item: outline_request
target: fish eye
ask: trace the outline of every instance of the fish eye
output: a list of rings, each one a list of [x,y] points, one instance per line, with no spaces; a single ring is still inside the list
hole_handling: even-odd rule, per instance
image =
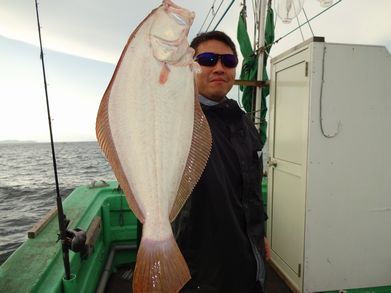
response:
[[[178,24],[181,25],[185,26],[187,23],[181,16],[173,12],[170,12],[170,13]]]

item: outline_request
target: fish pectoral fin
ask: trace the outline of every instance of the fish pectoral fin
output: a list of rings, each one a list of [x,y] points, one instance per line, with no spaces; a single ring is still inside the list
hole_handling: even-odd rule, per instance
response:
[[[201,73],[201,67],[198,63],[194,61],[190,66],[191,69],[193,73],[197,74]]]
[[[191,278],[189,270],[184,258],[179,249],[179,248],[172,235],[168,239],[159,241],[146,238],[142,238],[138,252],[137,257],[136,265],[134,273],[132,286],[135,293],[150,292],[178,292]]]
[[[160,71],[159,83],[161,84],[165,84],[168,79],[168,76],[170,72],[170,70],[167,63],[164,62],[162,68],[161,73]]]

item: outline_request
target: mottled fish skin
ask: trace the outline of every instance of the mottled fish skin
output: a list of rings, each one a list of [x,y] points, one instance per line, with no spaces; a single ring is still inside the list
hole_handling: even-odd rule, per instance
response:
[[[192,59],[194,52],[188,45],[187,36],[195,14],[167,0],[159,7],[151,12],[131,35],[123,51],[112,78],[102,100],[98,113],[96,129],[98,141],[108,160],[127,198],[130,207],[143,224],[143,235],[138,253],[133,282],[133,292],[178,292],[190,278],[190,273],[183,257],[173,237],[170,222],[176,217],[202,173],[207,161],[211,147],[211,136],[209,127],[199,105],[194,83],[193,63]]]

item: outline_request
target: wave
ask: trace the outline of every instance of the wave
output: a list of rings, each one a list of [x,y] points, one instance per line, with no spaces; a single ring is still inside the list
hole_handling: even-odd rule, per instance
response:
[[[0,234],[1,238],[0,249],[0,265],[26,238],[26,232],[52,208],[56,205],[56,192],[53,167],[50,149],[50,144],[46,143],[1,145],[0,168]],[[93,180],[111,180],[115,179],[110,167],[103,155],[96,142],[74,142],[70,143],[55,143],[59,184],[61,197],[65,199],[76,187],[89,184]]]

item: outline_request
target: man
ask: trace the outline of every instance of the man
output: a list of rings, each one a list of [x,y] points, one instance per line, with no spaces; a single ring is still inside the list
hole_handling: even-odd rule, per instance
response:
[[[192,278],[180,292],[187,293],[194,292],[211,293],[262,293],[265,271],[264,222],[266,218],[263,208],[261,197],[262,159],[261,155],[262,149],[259,135],[253,124],[235,102],[225,97],[234,84],[235,72],[238,61],[235,46],[231,39],[223,32],[214,31],[199,35],[192,42],[190,46],[195,49],[195,61],[199,63],[201,71],[196,77],[199,99],[212,133],[212,150],[204,172],[188,200],[173,224],[173,229],[178,244],[188,264]]]

